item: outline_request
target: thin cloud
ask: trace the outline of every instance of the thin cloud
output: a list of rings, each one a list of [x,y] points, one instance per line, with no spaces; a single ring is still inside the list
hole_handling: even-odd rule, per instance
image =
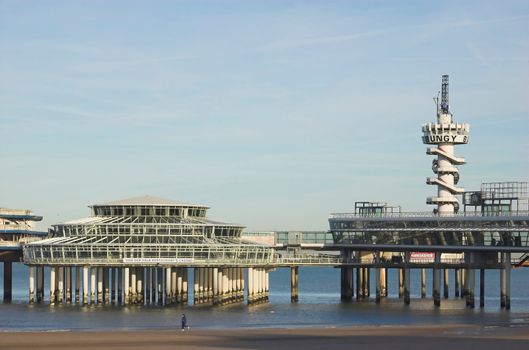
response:
[[[78,109],[69,108],[60,106],[40,106],[36,109],[49,112],[58,113],[70,116],[78,117],[82,117],[84,119],[90,119],[101,120],[106,117],[100,114]]]
[[[374,37],[391,34],[396,32],[421,30],[422,37],[429,37],[434,34],[457,28],[479,26],[490,24],[521,21],[529,18],[526,14],[525,16],[519,16],[479,20],[468,19],[464,20],[431,24],[426,24],[392,27],[385,29],[347,34],[332,35],[324,36],[316,36],[305,38],[284,39],[265,44],[257,48],[255,51],[266,52],[302,48],[312,46],[329,45],[343,43],[365,38]]]

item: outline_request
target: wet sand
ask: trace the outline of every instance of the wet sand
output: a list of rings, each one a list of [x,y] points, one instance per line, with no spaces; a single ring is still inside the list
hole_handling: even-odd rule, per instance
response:
[[[404,349],[408,350],[421,349],[434,350],[438,349],[447,350],[462,349],[469,350],[506,349],[510,350],[529,349],[529,327],[508,328],[504,327],[485,327],[473,325],[430,325],[428,326],[413,326],[313,328],[263,329],[248,329],[202,330],[194,329],[185,332],[179,331],[102,331],[14,332],[0,333],[0,349],[125,349],[129,350],[142,349],[261,349],[284,350],[341,349],[374,349],[395,350]]]

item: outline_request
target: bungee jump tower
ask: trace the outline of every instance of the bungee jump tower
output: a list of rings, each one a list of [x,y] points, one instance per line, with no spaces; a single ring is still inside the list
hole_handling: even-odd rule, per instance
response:
[[[469,124],[460,124],[454,123],[453,116],[449,109],[449,75],[442,75],[442,81],[441,100],[439,104],[439,97],[434,98],[437,106],[437,122],[424,124],[422,130],[424,134],[422,138],[424,144],[433,145],[437,145],[437,147],[429,147],[426,153],[430,155],[437,155],[437,159],[432,160],[432,170],[438,176],[427,178],[426,183],[432,185],[437,185],[438,191],[437,197],[431,197],[427,198],[427,204],[434,204],[438,206],[433,213],[442,216],[450,216],[458,212],[460,206],[458,201],[456,195],[464,193],[464,189],[457,186],[459,179],[459,172],[456,165],[461,165],[465,163],[465,158],[454,156],[454,146],[460,144],[467,144],[469,139]]]
[[[441,292],[447,299],[449,295],[449,269],[454,270],[454,296],[465,298],[467,308],[475,308],[476,270],[479,270],[479,307],[485,307],[485,270],[499,269],[500,281],[500,307],[510,309],[511,268],[525,266],[529,261],[529,219],[527,182],[509,182],[483,183],[480,191],[466,191],[458,186],[459,172],[457,166],[465,164],[465,159],[454,154],[454,146],[469,143],[469,124],[456,124],[449,107],[449,75],[443,75],[441,92],[435,97],[437,121],[422,125],[422,143],[429,145],[426,154],[437,156],[432,162],[432,170],[437,176],[427,178],[426,183],[437,186],[437,196],[427,198],[427,203],[438,206],[431,212],[402,212],[400,207],[381,202],[355,202],[354,213],[332,213],[329,218],[330,232],[333,237],[333,249],[340,249],[344,262],[341,266],[341,300],[352,300],[356,284],[356,299],[369,297],[370,269],[375,268],[375,301],[379,303],[382,297],[387,297],[387,276],[389,268],[398,269],[398,294],[406,305],[410,304],[410,269],[421,269],[421,298],[426,298],[426,268],[432,268],[432,297],[436,307],[441,307]],[[356,283],[354,281],[354,269],[356,269]],[[458,198],[462,194],[461,206]],[[511,257],[514,252],[517,256]]]

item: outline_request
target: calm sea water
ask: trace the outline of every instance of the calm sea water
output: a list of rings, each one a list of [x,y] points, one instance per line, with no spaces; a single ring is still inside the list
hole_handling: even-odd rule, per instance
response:
[[[358,325],[376,325],[441,324],[455,323],[476,324],[487,326],[529,326],[529,269],[517,269],[512,271],[511,298],[511,311],[500,310],[499,301],[499,271],[487,271],[486,276],[485,308],[467,309],[463,299],[454,298],[453,273],[450,273],[450,299],[442,299],[440,308],[434,308],[432,298],[420,299],[420,270],[411,272],[411,305],[406,306],[398,299],[397,270],[390,270],[388,278],[389,298],[376,305],[373,299],[344,303],[340,301],[340,274],[338,269],[313,267],[300,268],[300,295],[298,304],[290,304],[290,270],[278,269],[270,274],[270,303],[250,307],[241,304],[218,307],[185,305],[160,307],[156,306],[88,306],[64,305],[56,306],[27,304],[27,268],[21,264],[14,264],[13,303],[0,303],[0,331],[57,330],[165,329],[178,327],[181,313],[185,312],[192,328],[223,328],[296,327],[320,327]],[[431,274],[429,270],[426,295],[431,296]],[[374,273],[371,273],[371,291],[374,296]],[[476,304],[479,305],[479,288],[476,288]],[[476,273],[476,285],[479,286],[479,273]],[[0,268],[0,289],[3,280]]]

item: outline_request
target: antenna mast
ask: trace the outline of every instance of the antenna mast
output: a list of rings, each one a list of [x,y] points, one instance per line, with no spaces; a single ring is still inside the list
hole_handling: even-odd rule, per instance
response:
[[[449,76],[447,75],[443,75],[442,78],[441,100],[441,112],[444,114],[449,114]]]

